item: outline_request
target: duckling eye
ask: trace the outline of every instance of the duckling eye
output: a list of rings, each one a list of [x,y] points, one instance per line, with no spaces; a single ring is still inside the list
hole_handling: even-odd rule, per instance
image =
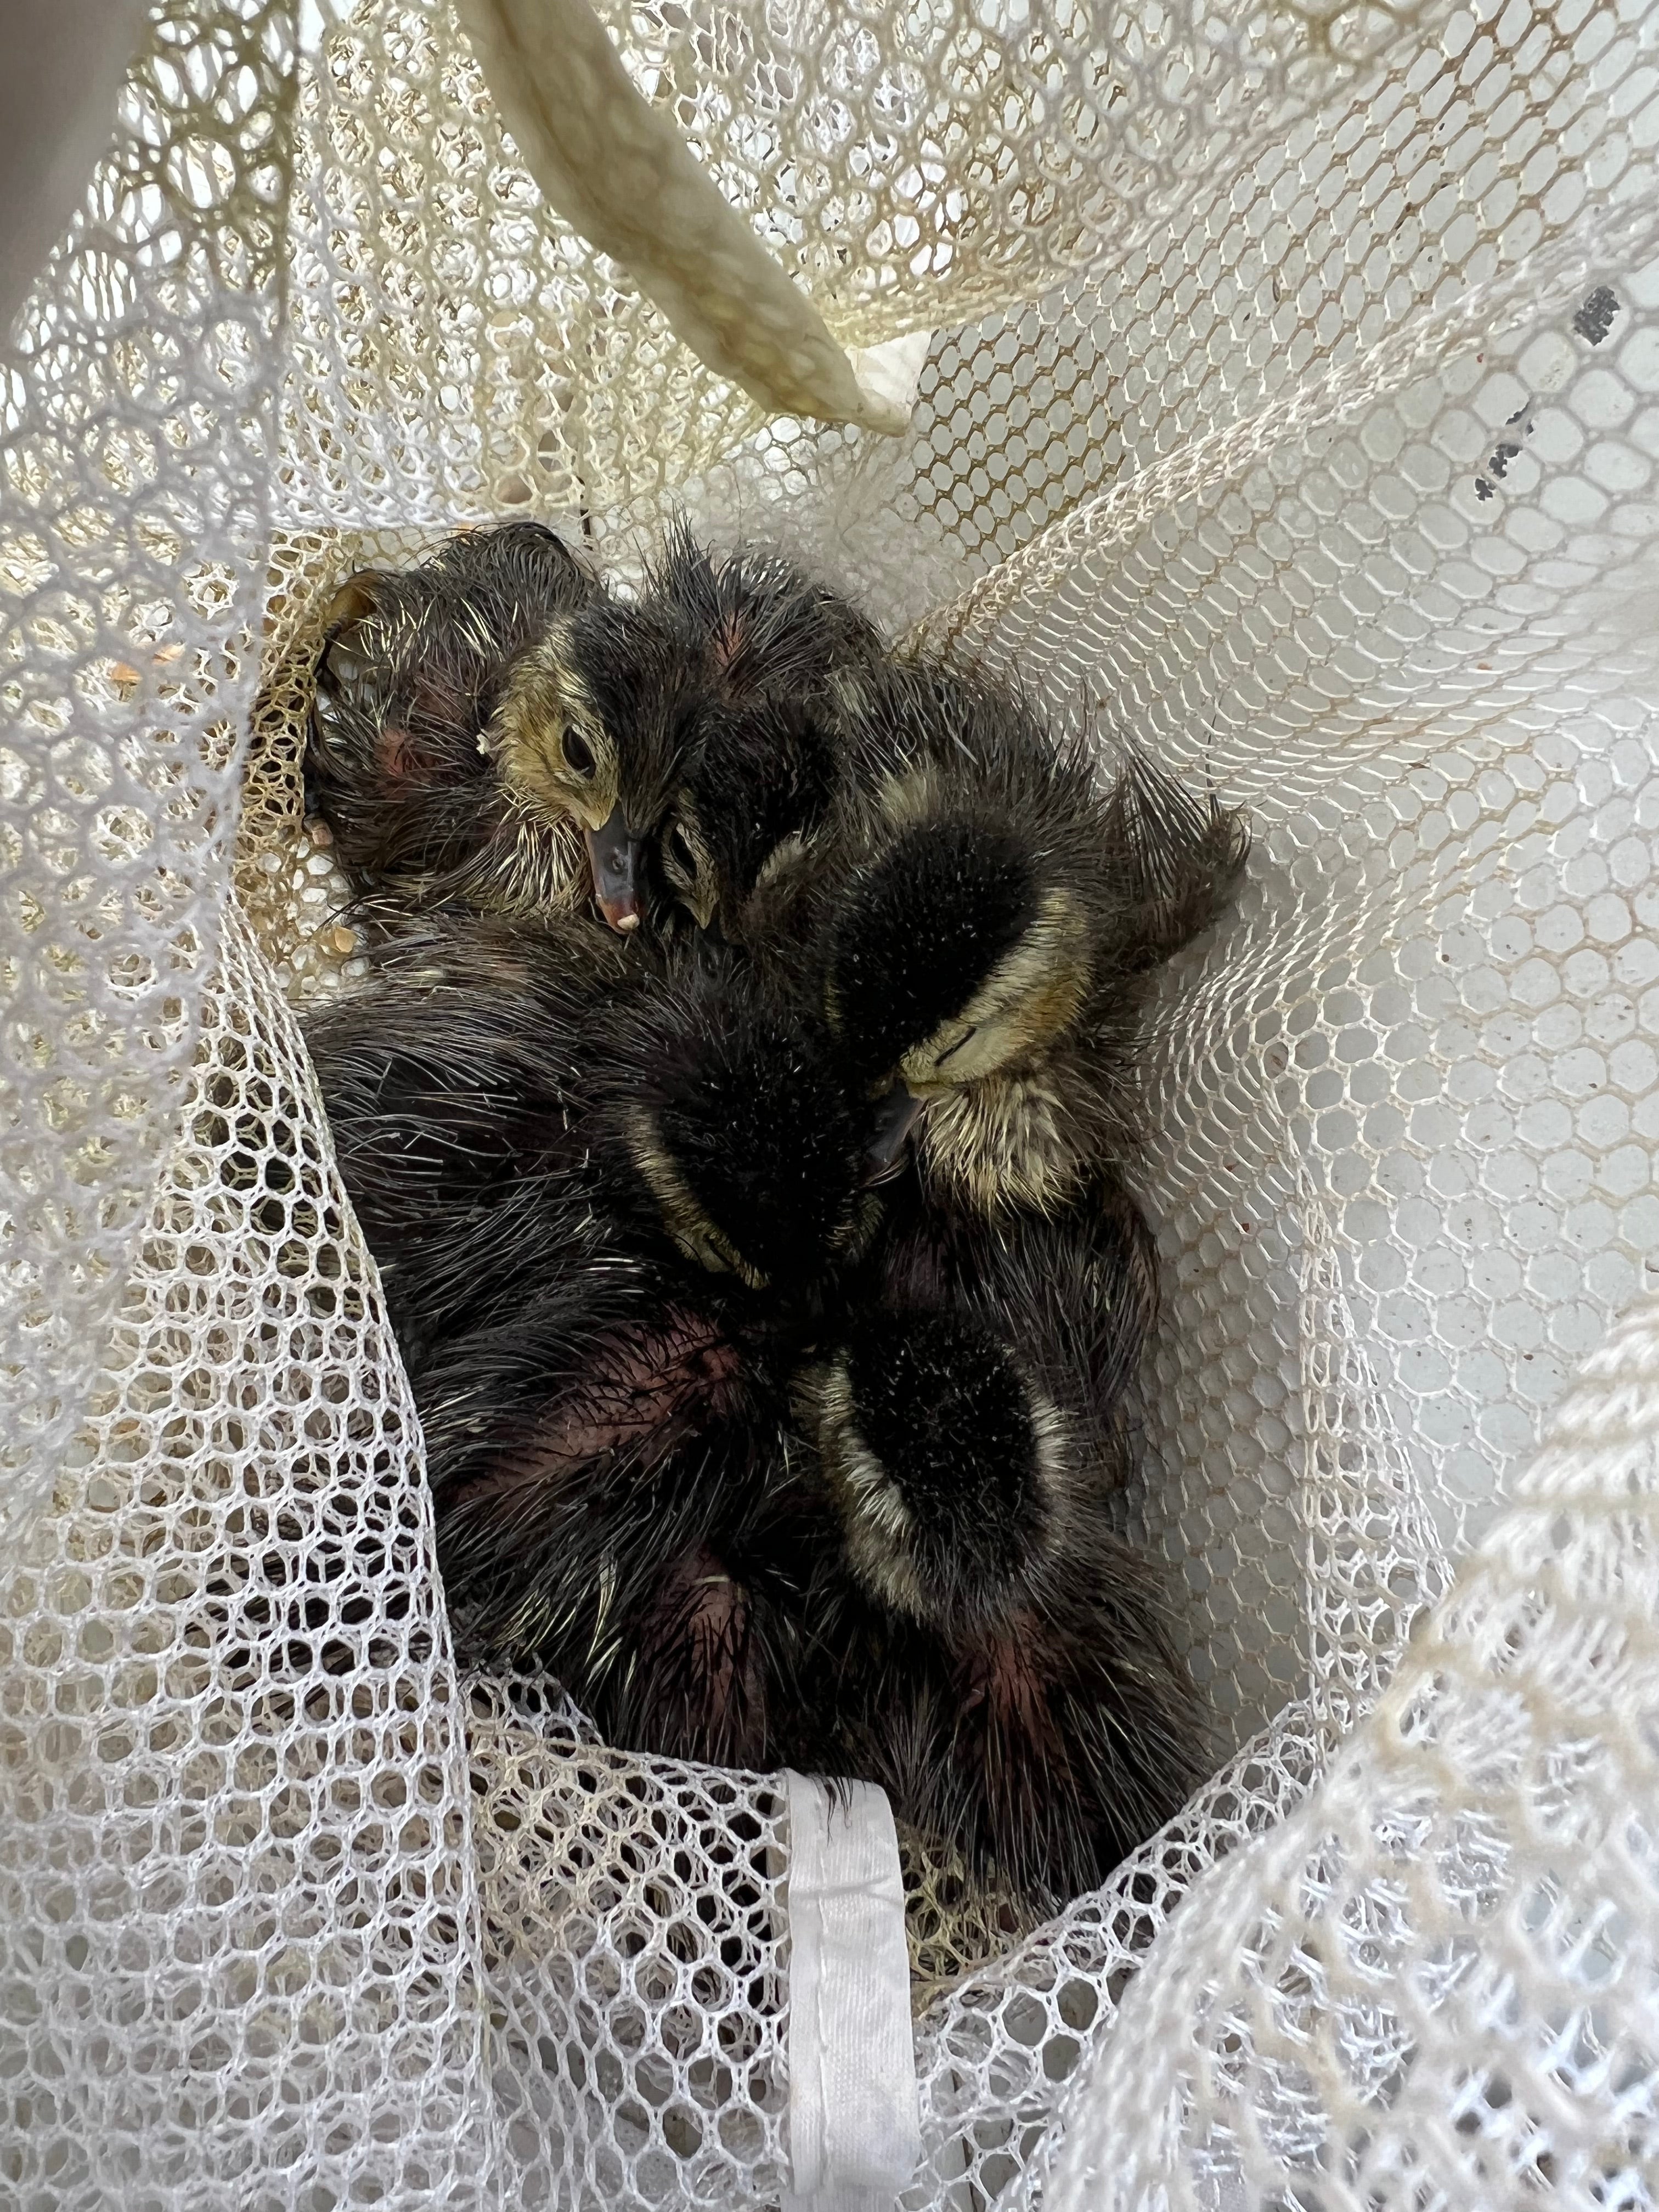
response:
[[[566,726],[562,733],[561,746],[564,762],[575,773],[586,778],[592,776],[596,764],[592,749],[574,726]]]
[[[948,1049],[938,1055],[934,1066],[942,1066],[967,1045],[977,1033],[977,1024],[968,1027],[961,1036]]]

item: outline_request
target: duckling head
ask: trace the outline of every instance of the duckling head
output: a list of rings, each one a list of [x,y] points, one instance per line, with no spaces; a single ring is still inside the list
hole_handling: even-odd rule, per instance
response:
[[[745,552],[715,561],[681,524],[671,529],[649,580],[650,603],[672,610],[696,651],[705,691],[696,739],[690,748],[661,841],[664,872],[673,891],[704,930],[716,925],[728,939],[742,939],[741,912],[757,886],[787,867],[826,820],[838,776],[831,678],[879,659],[879,635],[854,604],[775,554]]]
[[[499,762],[503,780],[516,802],[532,815],[573,821],[586,836],[595,903],[611,928],[624,933],[638,928],[647,908],[643,858],[660,829],[696,715],[700,682],[680,624],[662,612],[597,596],[544,632],[513,665],[484,744]]]
[[[870,860],[854,870],[836,903],[829,925],[826,1009],[857,1079],[874,1089],[897,1078],[914,1096],[924,1099],[988,1079],[1036,1054],[1076,1018],[1091,980],[1091,929],[1084,901],[1068,883],[1065,869],[1013,820],[923,807],[903,810]]]
[[[841,1520],[847,1562],[854,1577],[879,1605],[951,1634],[971,1635],[1004,1621],[1054,1540],[1059,1518],[1064,1441],[1062,1417],[1024,1379],[1006,1346],[981,1322],[959,1315],[880,1311],[854,1324],[836,1358],[808,1385],[810,1413],[827,1482]]]
[[[765,696],[799,696],[823,683],[835,672],[880,665],[880,633],[853,602],[778,553],[752,548],[717,558],[699,544],[683,520],[669,526],[660,554],[647,572],[644,604],[670,612],[695,641],[712,689],[727,705]]]
[[[826,732],[809,700],[787,696],[765,697],[728,707],[715,700],[706,702],[665,820],[659,849],[666,884],[702,931],[717,928],[728,941],[743,940],[743,913],[757,889],[781,875],[797,859],[829,812],[834,791],[835,763]]]
[[[749,1289],[793,1297],[806,1293],[836,1261],[854,1255],[873,1231],[875,1200],[861,1189],[866,1114],[836,1075],[831,1040],[821,1024],[788,1010],[762,1005],[757,994],[727,980],[722,986],[685,993],[640,1030],[641,1050],[628,1056],[638,1073],[618,1103],[629,1162],[668,1237],[684,1255],[713,1273],[731,1275]]]

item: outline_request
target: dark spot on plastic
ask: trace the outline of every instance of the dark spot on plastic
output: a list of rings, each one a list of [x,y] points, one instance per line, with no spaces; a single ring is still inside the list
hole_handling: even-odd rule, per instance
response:
[[[1592,346],[1599,345],[1607,336],[1620,305],[1610,287],[1602,285],[1593,288],[1573,316],[1572,329]]]

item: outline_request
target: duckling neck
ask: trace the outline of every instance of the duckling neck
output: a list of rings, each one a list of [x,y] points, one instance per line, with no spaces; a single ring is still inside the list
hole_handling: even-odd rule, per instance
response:
[[[1126,1102],[1103,1097],[1089,1074],[1069,1066],[1070,1054],[1050,1048],[975,1084],[946,1092],[933,1103],[917,1134],[916,1156],[924,1186],[933,1200],[977,1215],[1028,1208],[1051,1216],[1077,1197],[1097,1161],[1108,1152],[1129,1148],[1134,1131]]]

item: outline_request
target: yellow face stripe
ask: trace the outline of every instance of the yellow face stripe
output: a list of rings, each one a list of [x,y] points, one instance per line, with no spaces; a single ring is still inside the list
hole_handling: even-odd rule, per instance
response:
[[[573,818],[585,829],[599,830],[615,809],[620,792],[617,750],[570,659],[570,625],[556,624],[515,663],[483,746],[498,759],[506,787],[532,814]],[[579,732],[595,763],[590,775],[574,769],[563,756],[563,737],[568,727]]]
[[[747,1262],[706,1213],[686,1182],[677,1162],[660,1142],[648,1113],[638,1108],[629,1118],[628,1130],[629,1153],[641,1176],[658,1201],[668,1234],[684,1253],[711,1273],[732,1273],[750,1288],[766,1289],[768,1277]]]
[[[1075,1018],[1088,988],[1091,972],[1086,922],[1070,894],[1059,885],[1046,892],[1032,922],[962,1011],[944,1021],[927,1041],[907,1053],[901,1065],[905,1079],[917,1091],[936,1090],[977,1082],[1015,1059],[1045,1044]]]

